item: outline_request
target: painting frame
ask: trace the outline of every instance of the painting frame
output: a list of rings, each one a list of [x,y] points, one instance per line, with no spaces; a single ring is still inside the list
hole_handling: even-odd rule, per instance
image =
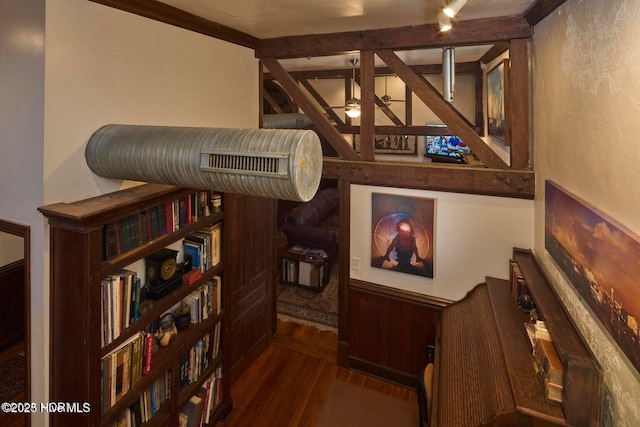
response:
[[[509,59],[503,59],[487,72],[486,82],[487,92],[487,132],[490,137],[504,145],[508,146],[511,144],[510,137],[509,102]]]
[[[374,144],[375,154],[407,155],[417,156],[418,136],[416,135],[394,134],[381,134],[374,136]],[[360,152],[360,134],[353,134],[354,148],[358,154]]]
[[[587,202],[572,194],[551,180],[546,180],[545,185],[545,248],[571,285],[582,298],[604,330],[615,342],[638,372],[640,372],[640,294],[638,285],[640,274],[636,267],[640,262],[640,236],[632,232]]]
[[[436,198],[419,197],[375,192],[371,194],[371,267],[430,278],[434,278],[434,260],[435,212]]]

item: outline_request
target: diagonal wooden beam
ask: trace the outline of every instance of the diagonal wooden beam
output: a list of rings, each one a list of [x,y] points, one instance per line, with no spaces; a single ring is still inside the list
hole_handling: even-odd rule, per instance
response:
[[[267,68],[276,78],[283,88],[313,122],[316,127],[322,134],[336,151],[340,157],[346,160],[358,160],[358,156],[351,146],[338,131],[315,107],[311,101],[307,98],[298,85],[277,60],[270,58],[263,58],[262,62]]]
[[[330,118],[334,120],[337,125],[340,126],[345,124],[341,117],[337,114],[335,112],[326,101],[320,94],[311,84],[307,79],[300,79],[299,81],[303,86],[322,108],[326,111]]]
[[[273,97],[267,91],[263,91],[263,97],[276,113],[280,114],[284,113],[280,107]]]
[[[470,126],[469,122],[464,120],[458,112],[449,103],[445,102],[437,90],[430,84],[422,76],[417,74],[407,65],[391,50],[380,50],[375,52],[445,124],[457,135],[461,138],[480,159],[486,166],[494,168],[508,168],[507,164],[480,138]]]

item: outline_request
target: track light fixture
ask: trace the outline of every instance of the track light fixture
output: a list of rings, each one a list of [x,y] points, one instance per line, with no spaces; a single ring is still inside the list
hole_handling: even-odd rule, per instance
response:
[[[451,20],[450,20],[449,16],[445,15],[443,11],[441,11],[438,16],[438,20],[439,28],[441,32],[445,32],[451,30],[452,26]]]
[[[460,11],[462,7],[466,4],[467,0],[451,0],[448,4],[443,10],[444,14],[449,17],[452,18]]]
[[[353,66],[352,84],[351,93],[351,98],[347,102],[345,108],[345,112],[349,118],[358,118],[361,113],[361,109],[360,100],[355,97],[355,66],[359,59],[354,58],[350,60]]]

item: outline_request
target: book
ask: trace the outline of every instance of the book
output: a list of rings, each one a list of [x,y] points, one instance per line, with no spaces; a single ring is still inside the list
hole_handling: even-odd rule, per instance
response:
[[[564,368],[552,342],[541,338],[536,338],[535,351],[536,356],[541,368],[544,372],[546,377],[551,384],[561,387],[563,386],[564,372]]]
[[[183,408],[181,414],[183,414],[187,417],[188,421],[186,427],[199,427],[202,418],[203,404],[203,397],[198,394],[192,395]]]
[[[310,250],[310,248],[303,245],[297,244],[292,246],[289,249],[290,252],[292,252],[304,255],[305,254]]]

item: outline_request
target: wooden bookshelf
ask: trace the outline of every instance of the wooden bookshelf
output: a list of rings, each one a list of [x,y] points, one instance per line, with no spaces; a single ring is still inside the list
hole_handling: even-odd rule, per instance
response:
[[[196,190],[156,184],[147,184],[72,203],[60,203],[39,207],[40,212],[50,221],[50,387],[49,402],[88,402],[91,411],[71,413],[59,412],[50,414],[50,426],[80,425],[93,426],[109,426],[158,379],[169,371],[168,398],[145,426],[177,425],[181,408],[218,368],[222,367],[222,400],[214,410],[209,426],[213,426],[232,411],[232,404],[228,374],[228,322],[225,311],[211,314],[208,318],[179,332],[174,341],[153,353],[151,371],[143,377],[116,402],[102,412],[102,358],[132,337],[144,330],[156,319],[183,299],[199,285],[224,272],[224,266],[221,262],[207,270],[198,281],[190,286],[179,286],[157,301],[133,323],[125,328],[112,342],[102,346],[101,279],[122,269],[169,245],[179,242],[188,234],[224,220],[224,211],[199,216],[197,220],[143,242],[135,248],[111,257],[105,255],[105,226],[128,216],[144,213],[152,208],[193,194]],[[217,357],[212,357],[213,339],[209,344],[208,365],[196,380],[183,389],[180,388],[180,359],[198,341],[208,333],[213,334],[218,322],[222,325],[220,333],[221,351]],[[227,307],[228,292],[223,279],[220,305]]]

